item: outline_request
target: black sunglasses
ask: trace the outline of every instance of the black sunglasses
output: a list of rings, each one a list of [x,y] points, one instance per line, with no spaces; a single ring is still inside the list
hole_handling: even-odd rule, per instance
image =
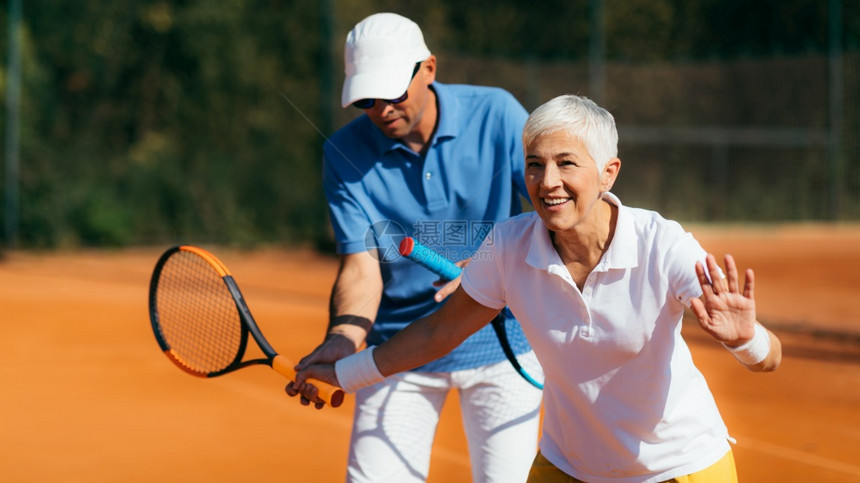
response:
[[[395,99],[381,100],[384,102],[391,104],[398,104],[408,100],[408,88],[414,78],[419,70],[422,62],[418,62],[415,66],[406,91],[403,95]],[[374,106],[376,99],[360,99],[352,103],[353,106],[363,110],[372,108]]]

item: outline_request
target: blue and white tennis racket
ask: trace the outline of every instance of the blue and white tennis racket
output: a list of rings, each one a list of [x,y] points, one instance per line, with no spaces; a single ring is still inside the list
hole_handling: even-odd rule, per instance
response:
[[[492,325],[504,353],[516,371],[528,382],[539,389],[543,389],[544,373],[532,349],[516,354],[512,347],[507,335],[506,322],[503,311],[492,320]],[[400,242],[400,254],[416,262],[446,280],[453,280],[460,276],[462,269],[450,260],[428,247],[418,242],[411,237],[406,237]]]

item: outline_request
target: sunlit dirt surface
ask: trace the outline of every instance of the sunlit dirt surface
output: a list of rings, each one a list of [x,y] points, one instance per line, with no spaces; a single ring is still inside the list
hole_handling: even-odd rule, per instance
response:
[[[254,367],[213,379],[197,379],[177,369],[158,349],[148,321],[147,294],[151,269],[165,246],[114,251],[82,251],[55,253],[6,252],[0,267],[0,480],[19,482],[150,482],[343,481],[353,399],[337,409],[312,410],[283,394],[284,379],[266,366]],[[783,338],[785,355],[781,369],[773,374],[750,374],[717,344],[707,339],[693,322],[684,328],[698,366],[706,375],[732,435],[738,440],[734,450],[741,482],[860,481],[860,228],[852,227],[817,227],[723,228],[689,227],[706,248],[719,256],[730,251],[742,268],[755,268],[759,319]],[[336,260],[307,251],[271,249],[246,251],[207,246],[224,261],[236,278],[261,328],[276,349],[292,359],[304,355],[321,340],[326,323],[328,295],[336,270]],[[442,417],[431,464],[430,482],[469,481],[468,457],[455,397],[450,398]]]

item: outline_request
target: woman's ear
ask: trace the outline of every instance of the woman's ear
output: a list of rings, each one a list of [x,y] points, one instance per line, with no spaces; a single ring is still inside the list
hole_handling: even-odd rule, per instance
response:
[[[611,159],[604,165],[600,178],[600,191],[605,192],[610,191],[620,171],[621,165],[620,159],[616,157]]]

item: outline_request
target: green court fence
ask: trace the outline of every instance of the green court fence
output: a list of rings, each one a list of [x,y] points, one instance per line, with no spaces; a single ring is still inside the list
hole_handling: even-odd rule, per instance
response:
[[[614,190],[627,204],[655,209],[672,218],[708,222],[860,221],[860,52],[841,55],[841,83],[829,80],[831,59],[827,55],[669,63],[607,63],[602,105],[614,114],[619,131],[619,156],[622,160],[622,173]],[[494,79],[518,79],[506,85],[530,109],[558,94],[573,93],[592,97],[586,62],[517,62],[446,56],[440,63],[440,79],[492,85]],[[831,95],[840,101],[836,114],[832,112]],[[835,84],[843,89],[835,95],[831,90]]]

